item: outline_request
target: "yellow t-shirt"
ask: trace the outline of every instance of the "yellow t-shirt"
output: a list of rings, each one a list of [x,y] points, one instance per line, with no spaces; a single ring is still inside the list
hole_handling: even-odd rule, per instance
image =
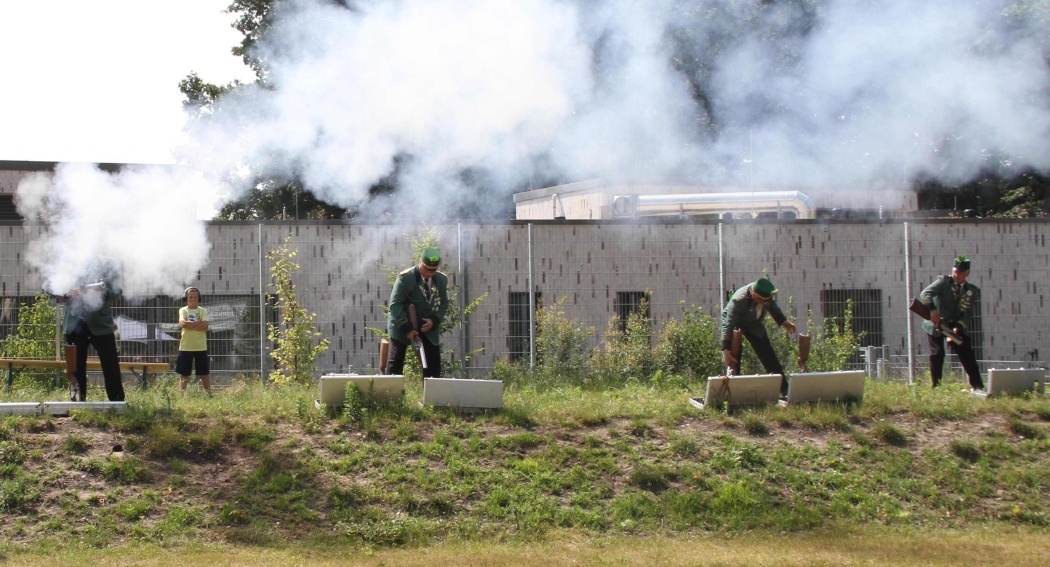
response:
[[[183,328],[179,351],[207,351],[206,331],[200,331]],[[207,310],[199,306],[195,309],[191,309],[187,306],[183,306],[179,311],[179,322],[186,321],[191,322],[208,320]]]

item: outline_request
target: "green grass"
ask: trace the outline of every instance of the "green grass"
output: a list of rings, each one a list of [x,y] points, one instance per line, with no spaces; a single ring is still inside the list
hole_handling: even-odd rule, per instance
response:
[[[47,542],[106,547],[129,541],[188,543],[218,537],[235,545],[279,546],[291,541],[359,549],[430,546],[450,542],[529,542],[568,530],[587,541],[636,535],[677,538],[698,534],[725,536],[756,531],[798,534],[889,527],[902,530],[1011,528],[1042,529],[1050,524],[1050,445],[1039,413],[1047,402],[1037,397],[981,400],[948,388],[869,382],[863,403],[774,406],[733,411],[697,410],[686,402],[694,393],[673,380],[660,387],[632,383],[612,391],[568,387],[538,391],[509,387],[503,412],[468,415],[419,406],[420,384],[410,381],[404,404],[362,407],[361,415],[328,415],[300,401],[311,397],[314,388],[271,389],[255,383],[240,384],[213,397],[173,395],[172,385],[161,380],[148,390],[129,389],[129,411],[124,414],[78,412],[69,420],[52,421],[34,418],[0,420],[0,503],[8,519],[0,528],[3,537],[36,546]],[[94,438],[124,444],[125,454],[100,456]],[[69,486],[70,475],[84,476],[95,489]],[[977,417],[1003,425],[991,428],[967,425]],[[929,442],[937,430],[947,441]]]

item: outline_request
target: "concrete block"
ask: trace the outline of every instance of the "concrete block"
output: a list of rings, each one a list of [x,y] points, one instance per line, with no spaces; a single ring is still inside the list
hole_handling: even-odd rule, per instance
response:
[[[37,402],[14,402],[10,403],[0,403],[0,415],[21,415],[36,414],[41,411],[41,403]]]
[[[81,402],[74,402],[61,401],[57,402],[43,402],[43,413],[54,415],[67,415],[72,411],[78,411],[82,410],[91,411],[113,411],[117,413],[122,413],[126,411],[127,406],[126,402],[95,401]]]
[[[779,400],[782,377],[778,374],[767,374],[763,375],[748,375],[730,376],[727,382],[722,376],[708,377],[706,392],[704,398],[690,398],[690,404],[701,409],[707,407],[719,408],[728,403],[729,407],[763,404],[774,404]]]
[[[481,380],[446,378],[425,378],[424,383],[424,404],[442,407],[492,409],[503,408],[503,384],[502,380]]]
[[[345,400],[345,391],[347,383],[353,383],[366,395],[372,395],[378,402],[387,402],[395,400],[404,395],[404,375],[367,375],[345,374],[328,374],[321,377],[318,403],[333,407],[339,407],[343,405]]]
[[[854,371],[800,373],[791,375],[789,379],[789,387],[786,401],[788,404],[795,403],[846,401],[860,401],[863,397],[865,372],[861,370]]]
[[[1044,369],[990,369],[988,373],[987,387],[984,392],[973,392],[974,396],[987,397],[1002,395],[1019,394],[1028,391],[1043,391],[1048,372]]]

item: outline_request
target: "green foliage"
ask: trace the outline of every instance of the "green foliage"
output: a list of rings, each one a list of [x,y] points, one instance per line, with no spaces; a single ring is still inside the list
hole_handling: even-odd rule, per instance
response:
[[[594,332],[594,328],[584,327],[578,320],[565,318],[564,310],[565,297],[547,306],[540,308],[536,314],[536,383],[557,383],[582,384],[585,374],[587,361],[590,353],[588,343]]]
[[[624,330],[621,330],[619,318],[615,316],[610,318],[602,347],[595,351],[590,360],[591,374],[589,382],[592,386],[612,387],[629,380],[649,381],[656,366],[652,343],[653,335],[651,321],[647,315],[648,311],[647,305],[644,301],[641,309],[629,315]]]
[[[218,220],[235,220],[334,219],[344,218],[347,209],[319,200],[312,192],[303,189],[299,183],[270,180],[264,180],[257,184],[237,200],[225,203],[216,216]]]
[[[14,332],[0,341],[0,358],[51,359],[55,358],[56,324],[57,310],[46,293],[41,293],[35,297],[31,303],[22,304],[18,311],[18,324]],[[15,382],[22,388],[32,384],[46,386],[53,382],[55,375],[54,371],[25,369],[17,371]]]
[[[692,379],[701,379],[722,374],[721,350],[719,342],[720,324],[716,318],[705,314],[702,309],[695,306],[689,307],[681,301],[682,319],[666,321],[660,333],[655,350],[656,367],[669,373],[685,375]]]
[[[307,312],[298,302],[293,278],[300,270],[300,265],[294,261],[297,252],[289,248],[290,234],[282,245],[271,251],[266,257],[274,264],[271,268],[272,281],[271,286],[275,291],[276,305],[279,320],[278,324],[268,324],[268,338],[276,343],[271,355],[278,367],[271,376],[274,383],[280,385],[312,383],[314,376],[318,371],[315,359],[328,349],[329,341],[315,328],[314,321],[316,314]]]
[[[41,495],[34,482],[24,471],[18,470],[13,474],[6,474],[0,477],[0,510],[29,512],[40,499]]]

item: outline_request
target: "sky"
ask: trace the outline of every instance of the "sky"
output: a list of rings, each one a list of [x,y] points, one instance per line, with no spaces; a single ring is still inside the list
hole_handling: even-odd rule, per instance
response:
[[[223,13],[230,0],[179,0],[175,3],[145,0],[0,1],[0,60],[2,64],[0,160],[79,162],[174,163],[172,150],[182,142],[185,119],[177,83],[193,70],[206,81],[222,84],[237,79],[250,82],[254,75],[229,50],[240,42],[241,35],[230,26],[234,16]]]

